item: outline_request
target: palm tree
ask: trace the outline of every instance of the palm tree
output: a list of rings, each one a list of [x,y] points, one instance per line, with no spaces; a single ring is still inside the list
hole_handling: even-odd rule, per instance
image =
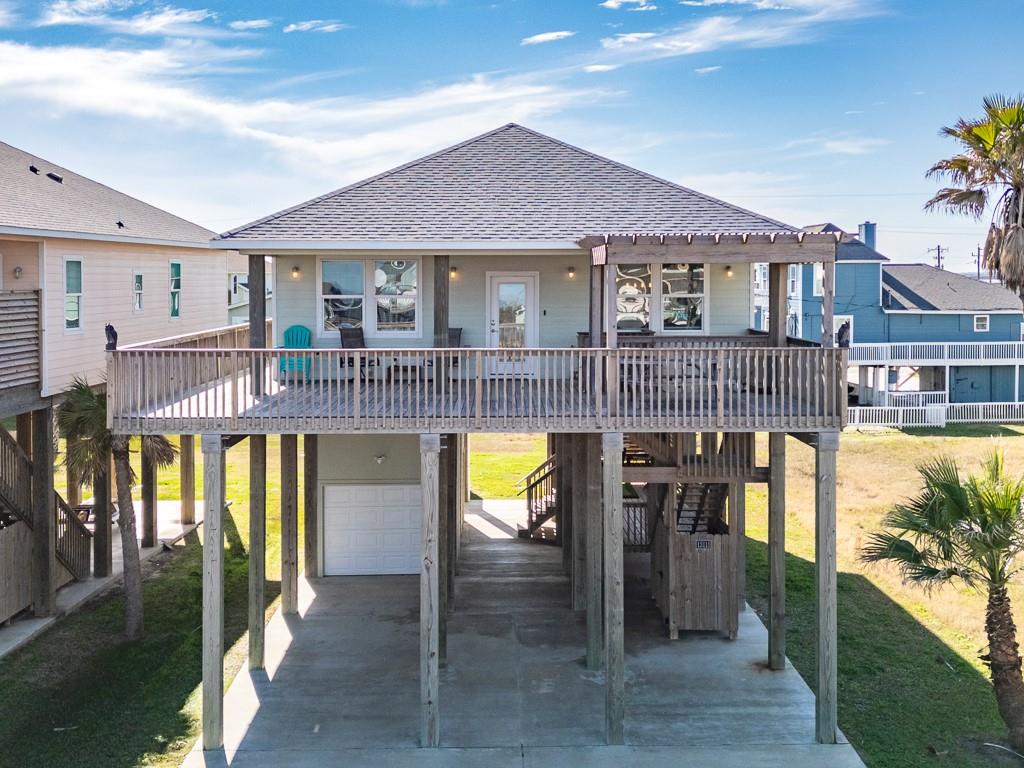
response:
[[[918,467],[923,487],[918,495],[898,505],[883,519],[884,531],[871,535],[861,555],[868,562],[894,561],[907,581],[927,589],[954,581],[988,592],[985,625],[989,646],[988,653],[980,658],[988,665],[1000,714],[1009,729],[1010,742],[1017,751],[1024,750],[1024,680],[1008,588],[1009,581],[1022,569],[1017,560],[1024,547],[1024,518],[1021,507],[1024,496],[1024,478],[1010,478],[1005,474],[1002,451],[996,448],[984,463],[982,472],[962,480],[956,462],[949,458],[938,458]]]
[[[989,205],[993,205],[993,212],[984,248],[984,257],[989,270],[995,272],[1007,287],[1024,297],[1024,94],[1014,98],[995,95],[983,99],[984,117],[969,120],[961,118],[954,126],[942,128],[942,133],[960,142],[960,153],[934,164],[927,173],[928,178],[948,179],[952,185],[939,190],[925,205],[926,210],[943,209],[981,220]]]
[[[125,635],[131,641],[143,635],[144,618],[141,569],[132,492],[136,477],[130,461],[131,436],[112,434],[106,426],[106,396],[96,391],[84,380],[76,377],[58,409],[58,421],[61,433],[67,438],[66,464],[86,482],[91,482],[96,473],[104,470],[108,456],[113,456],[118,506],[118,524],[121,536],[125,601]],[[166,466],[173,463],[177,450],[162,436],[143,436],[140,442],[140,450],[157,466]]]

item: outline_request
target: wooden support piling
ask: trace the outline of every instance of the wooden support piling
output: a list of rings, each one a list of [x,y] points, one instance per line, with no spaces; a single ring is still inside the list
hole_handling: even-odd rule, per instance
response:
[[[438,507],[440,438],[435,434],[421,434],[420,439],[421,464],[422,518],[421,540],[422,544],[422,559],[420,579],[420,676],[421,698],[421,745],[425,747],[439,746],[439,576],[438,572],[439,550],[439,512]]]
[[[218,434],[202,435],[202,448],[204,460],[204,509],[202,659],[202,738],[205,751],[223,748],[223,695],[224,677],[223,664],[224,642],[224,579],[223,520],[225,505],[225,489],[223,483],[224,448],[222,436]]]
[[[769,636],[768,657],[769,669],[782,671],[785,667],[786,641],[786,603],[785,520],[785,478],[786,434],[769,432],[769,468],[770,476],[768,494],[768,539],[769,595],[768,626]]]
[[[32,590],[33,612],[36,617],[48,617],[56,614],[56,527],[55,523],[53,410],[50,406],[32,411],[32,490],[33,550]]]
[[[157,496],[157,470],[155,464],[143,450],[141,457],[141,465],[140,480],[142,499],[142,530],[141,547],[148,548],[156,546],[158,531]]]
[[[267,459],[265,435],[250,435],[249,440],[249,546],[248,605],[249,669],[254,670],[263,669],[265,664],[265,601],[266,561],[266,479]]]
[[[624,743],[624,606],[622,468],[623,433],[605,433],[602,437],[603,469],[604,609],[604,659],[606,690],[606,739],[608,744],[616,745]]]
[[[306,579],[320,577],[319,552],[319,535],[320,525],[318,463],[318,435],[306,433],[303,438],[303,490],[304,524],[304,572]]]
[[[586,553],[585,557],[587,646],[586,651],[587,668],[593,670],[601,668],[603,643],[602,609],[603,541],[604,528],[602,511],[602,468],[601,464],[602,448],[601,435],[586,435],[587,450],[586,523]]]
[[[281,496],[280,501],[281,515],[281,610],[284,615],[298,613],[298,522],[297,517],[298,495],[298,443],[296,434],[281,435]]]
[[[838,734],[837,717],[837,574],[836,547],[836,473],[839,432],[820,433],[815,451],[815,550],[817,657],[816,690],[816,736],[819,743],[836,744]]]
[[[586,536],[588,504],[592,501],[589,489],[589,477],[587,468],[589,457],[587,435],[577,434],[572,437],[573,466],[577,468],[572,479],[574,490],[572,497],[572,514],[571,533],[573,538],[572,547],[572,571],[571,575],[572,597],[572,608],[576,611],[586,610],[587,602],[586,575],[587,540]]]
[[[195,523],[195,476],[194,435],[180,435],[179,442],[179,461],[181,505],[180,512],[180,521],[182,525],[191,525]]]

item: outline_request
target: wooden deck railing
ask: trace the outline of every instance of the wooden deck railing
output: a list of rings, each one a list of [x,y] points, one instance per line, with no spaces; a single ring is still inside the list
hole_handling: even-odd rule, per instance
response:
[[[849,350],[849,363],[857,365],[896,365],[995,364],[1013,364],[1024,363],[1024,341],[1004,341],[1000,342],[921,342],[866,344],[853,344]]]
[[[250,342],[249,323],[241,323],[147,341],[125,345],[119,348],[124,350],[141,349],[236,349],[248,347]],[[266,320],[266,339],[272,338],[271,320]]]
[[[40,383],[40,308],[39,291],[0,291],[0,391],[20,386]]]
[[[108,421],[115,432],[136,434],[199,433],[498,431],[647,431],[833,429],[845,424],[845,350],[830,348],[735,348],[555,349],[328,349],[282,350],[260,349],[124,349],[108,353]]]

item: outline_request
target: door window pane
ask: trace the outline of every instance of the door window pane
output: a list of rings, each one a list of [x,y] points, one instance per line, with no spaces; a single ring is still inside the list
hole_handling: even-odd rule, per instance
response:
[[[527,285],[523,282],[500,282],[498,286],[498,347],[519,349],[526,347],[526,307]]]

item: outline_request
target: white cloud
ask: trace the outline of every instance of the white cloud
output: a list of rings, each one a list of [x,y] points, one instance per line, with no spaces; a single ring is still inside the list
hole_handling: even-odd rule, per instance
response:
[[[786,142],[783,149],[792,150],[798,150],[801,156],[835,155],[856,156],[866,155],[890,143],[885,139],[868,137],[848,136],[831,137],[815,136]]]
[[[238,31],[246,31],[270,27],[272,23],[269,19],[251,19],[249,20],[238,20],[230,22],[228,26],[232,29]]]
[[[598,6],[613,10],[624,8],[630,11],[652,11],[657,10],[657,5],[653,4],[650,0],[604,0]]]
[[[288,24],[283,28],[283,32],[287,33],[296,32],[312,32],[331,33],[340,31],[348,28],[348,25],[337,21],[329,20],[307,20]]]
[[[36,22],[37,26],[75,25],[100,27],[114,33],[144,36],[151,35],[176,36],[209,36],[225,33],[203,22],[216,20],[216,13],[206,9],[187,9],[170,6],[161,6],[154,9],[131,14],[124,14],[136,5],[133,0],[58,0],[46,6]]]
[[[762,48],[801,44],[815,39],[819,28],[825,24],[865,17],[875,13],[873,0],[858,3],[854,0],[792,0],[790,4],[795,10],[791,13],[774,14],[769,18],[762,15],[716,15],[656,32],[627,33],[604,38],[600,42],[605,53],[604,62],[621,64],[705,53],[728,48]]]
[[[722,69],[722,65],[716,65],[714,66],[710,66],[695,68],[694,73],[700,76],[703,76],[714,73]]]
[[[583,67],[584,72],[593,73],[605,72],[612,71],[618,68],[618,65],[608,64],[590,64]]]
[[[520,44],[525,46],[551,42],[569,38],[577,34],[573,31],[552,31],[533,35],[522,39]]]
[[[792,6],[777,3],[772,0],[679,0],[681,5],[693,7],[711,7],[732,5],[735,6],[748,6],[760,10],[789,10]]]
[[[314,167],[333,183],[354,180],[460,139],[510,121],[525,122],[607,98],[607,93],[596,89],[570,88],[539,76],[499,77],[479,75],[451,84],[429,87],[408,94],[375,99],[358,96],[314,99],[234,97],[212,92],[197,84],[195,73],[243,66],[259,53],[254,50],[214,46],[202,41],[147,49],[119,50],[79,46],[41,47],[0,40],[0,112],[12,105],[41,104],[55,120],[65,113],[119,121],[122,126],[125,120],[183,131],[189,141],[212,135],[253,142],[278,161],[305,168]]]
[[[0,0],[0,27],[12,26],[17,20],[17,14],[13,2],[6,2],[6,0]]]

